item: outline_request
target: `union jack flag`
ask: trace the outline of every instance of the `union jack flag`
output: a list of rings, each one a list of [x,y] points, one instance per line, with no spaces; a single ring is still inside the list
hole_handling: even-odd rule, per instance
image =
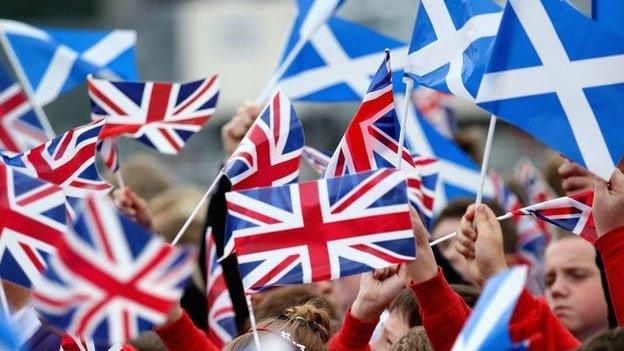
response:
[[[452,140],[454,134],[457,129],[457,124],[452,110],[449,105],[449,102],[451,95],[423,86],[418,86],[414,91],[411,96],[413,104],[416,108],[429,122],[439,133]]]
[[[195,250],[170,246],[115,210],[114,206],[105,198],[88,197],[84,201],[84,208],[59,246],[58,255],[52,257],[47,272],[33,294],[36,309],[46,321],[70,333],[86,339],[110,344],[121,343],[164,321],[171,308],[181,296],[187,280],[194,266]]]
[[[145,145],[166,154],[177,154],[184,146],[186,142],[194,133],[198,132],[214,113],[219,93],[219,82],[216,75],[206,79],[182,84],[176,83],[110,81],[90,78],[87,84],[91,101],[92,119],[98,119],[106,116],[106,123],[101,134],[102,139],[125,135],[136,139]]]
[[[224,278],[222,269],[219,263],[215,244],[211,228],[212,227],[208,227],[205,237],[206,253],[206,266],[207,271],[206,278],[207,282],[206,291],[208,310],[208,338],[220,349],[238,334],[235,318],[235,314],[227,285]]]
[[[540,172],[530,160],[526,158],[523,158],[518,161],[515,168],[515,174],[516,180],[519,184],[527,198],[526,201],[529,203],[537,203],[551,200],[557,197],[553,189],[545,181]]]
[[[25,151],[54,137],[54,133],[51,128],[48,121],[41,118],[36,114],[29,102],[27,97],[19,83],[13,81],[4,67],[0,66],[0,151],[2,149],[14,152],[20,152]]]
[[[521,208],[511,212],[512,216],[530,215],[580,236],[592,243],[597,239],[597,235],[594,221],[592,213],[593,198],[594,194],[593,190],[589,190],[566,197],[562,197],[536,204]]]
[[[381,169],[377,171],[277,187],[226,193],[228,212],[226,225],[233,234],[233,241],[226,237],[226,254],[231,250],[234,241],[244,288],[250,291],[257,291],[273,285],[298,284],[334,279],[396,264],[413,259],[415,252],[404,173],[399,170]]]
[[[47,258],[56,252],[56,243],[66,231],[65,197],[61,188],[55,185],[36,179],[0,163],[0,277],[4,279],[29,288],[36,284],[47,266]]]
[[[304,136],[300,121],[290,101],[285,95],[278,91],[274,94],[269,103],[262,111],[224,167],[224,173],[232,183],[232,190],[248,189],[257,187],[281,185],[296,181],[298,177],[300,159],[304,142]]]
[[[98,141],[98,136],[105,121],[100,120],[70,130],[62,135],[37,146],[29,151],[10,157],[4,157],[4,162],[9,166],[16,168],[29,175],[60,186],[65,192],[66,196],[76,198],[83,198],[93,192],[100,194],[105,194],[111,189],[111,185],[101,178],[96,166],[96,148]]]
[[[93,340],[86,340],[77,336],[70,334],[64,334],[61,342],[61,346],[59,351],[121,351],[125,350],[120,344],[116,344],[111,346],[107,344],[105,345],[100,344],[96,344]]]
[[[330,160],[331,156],[312,147],[304,146],[303,148],[302,157],[310,166],[314,171],[321,175],[324,173]]]

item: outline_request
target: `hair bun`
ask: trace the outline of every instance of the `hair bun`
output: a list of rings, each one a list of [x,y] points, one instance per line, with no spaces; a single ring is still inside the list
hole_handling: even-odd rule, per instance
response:
[[[328,342],[330,335],[330,319],[328,311],[315,306],[312,301],[301,305],[292,307],[286,310],[285,315],[290,319],[300,320],[308,324],[310,328],[317,332],[323,341]]]

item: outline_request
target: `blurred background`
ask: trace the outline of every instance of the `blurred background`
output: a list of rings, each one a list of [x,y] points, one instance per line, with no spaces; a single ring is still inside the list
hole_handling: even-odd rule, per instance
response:
[[[216,114],[177,156],[162,155],[142,147],[135,140],[121,140],[122,162],[129,157],[145,157],[150,154],[166,166],[178,184],[194,183],[206,188],[218,171],[223,155],[220,140],[220,128],[245,100],[254,100],[269,79],[281,53],[294,11],[294,0],[9,0],[3,0],[0,9],[0,17],[21,21],[37,26],[85,29],[103,29],[116,28],[138,30],[137,59],[141,79],[182,82],[201,78],[216,73],[220,75],[222,88]],[[409,42],[419,0],[349,0],[337,14],[405,42]],[[358,103],[328,104],[295,103],[295,107],[304,125],[307,144],[329,152],[335,148],[346,126],[358,107]],[[521,155],[528,156],[540,167],[544,164],[547,151],[542,145],[513,127],[501,122],[496,129],[491,166],[503,174],[510,172]],[[59,133],[89,120],[89,104],[84,84],[63,96],[44,108],[54,128]],[[484,144],[489,115],[468,102],[457,100],[452,101],[460,128],[473,130]],[[590,0],[570,0],[582,11],[588,15],[591,4]],[[312,173],[306,172],[302,178],[310,178]],[[4,52],[0,58],[7,63]]]

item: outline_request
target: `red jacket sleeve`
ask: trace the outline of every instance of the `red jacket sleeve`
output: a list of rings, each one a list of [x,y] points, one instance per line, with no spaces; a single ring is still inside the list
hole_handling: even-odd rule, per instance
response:
[[[624,326],[624,227],[620,227],[601,236],[596,240],[594,244],[601,256],[604,264],[609,288],[609,292],[619,326]]]
[[[206,334],[195,326],[186,312],[184,311],[182,316],[174,322],[165,326],[155,329],[155,331],[159,336],[166,346],[168,350],[172,351],[181,350],[179,351],[188,350],[217,351],[219,350],[208,338]]]
[[[339,331],[329,342],[328,347],[328,351],[370,351],[369,343],[375,328],[380,320],[366,321],[358,319],[351,314],[349,309],[346,313],[343,323]]]
[[[424,327],[434,350],[439,351],[451,350],[452,346],[460,332],[471,311],[471,310],[459,295],[453,291],[439,269],[437,275],[429,280],[418,284],[411,282],[409,286],[418,301]],[[552,313],[546,303],[542,300],[534,298],[526,289],[522,293],[512,317],[510,325],[510,333],[512,341],[517,342],[529,339],[532,350],[563,350],[574,349],[580,344]]]

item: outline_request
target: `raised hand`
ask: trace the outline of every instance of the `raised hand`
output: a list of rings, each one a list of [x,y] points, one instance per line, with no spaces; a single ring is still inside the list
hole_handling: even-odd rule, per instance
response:
[[[592,212],[596,227],[597,233],[600,236],[610,231],[624,226],[624,175],[621,171],[616,169],[610,180],[610,186],[602,179],[596,178],[595,183],[595,188]]]
[[[152,218],[148,208],[147,202],[141,197],[133,191],[129,186],[123,187],[125,188],[115,190],[113,194],[114,200],[117,208],[122,212],[145,228],[152,230]]]
[[[355,301],[351,309],[351,314],[358,319],[369,321],[377,319],[383,311],[405,287],[406,273],[405,266],[393,266],[363,274],[361,278],[359,291]]]
[[[235,150],[238,145],[261,112],[261,107],[248,100],[244,105],[238,108],[235,115],[222,127],[221,132],[223,147],[226,154],[226,158],[229,158]]]
[[[558,168],[558,172],[562,180],[562,189],[569,195],[585,190],[593,189],[595,176],[583,167],[566,159]]]
[[[427,238],[427,231],[422,223],[417,213],[414,209],[410,209],[411,216],[416,245],[416,259],[406,264],[407,271],[411,279],[416,283],[421,283],[434,277],[438,271],[438,267],[434,255]]]

